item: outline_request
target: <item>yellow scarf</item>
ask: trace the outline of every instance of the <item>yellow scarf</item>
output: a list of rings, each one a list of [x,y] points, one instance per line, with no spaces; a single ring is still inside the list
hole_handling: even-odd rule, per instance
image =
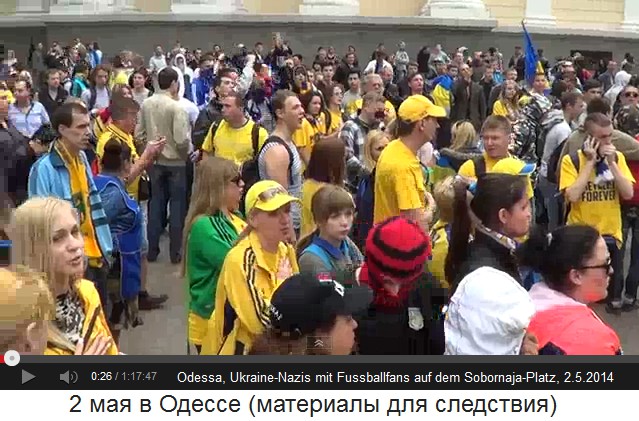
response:
[[[89,264],[94,267],[100,267],[103,255],[100,250],[94,228],[92,223],[89,196],[90,192],[86,168],[79,156],[73,157],[64,146],[64,145],[56,141],[55,146],[56,150],[62,159],[69,173],[71,187],[72,201],[73,205],[78,212],[80,217],[80,229],[83,235],[85,252],[89,260]]]

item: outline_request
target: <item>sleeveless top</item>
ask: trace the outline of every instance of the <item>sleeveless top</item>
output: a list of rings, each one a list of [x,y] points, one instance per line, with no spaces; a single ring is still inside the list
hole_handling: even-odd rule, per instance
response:
[[[292,180],[287,189],[289,194],[301,200],[302,194],[302,185],[303,181],[302,172],[302,160],[293,142],[289,141],[287,143],[290,150],[292,152],[293,158],[289,181]],[[265,160],[264,156],[265,152],[279,143],[273,142],[264,145],[258,156],[258,168],[260,180],[264,180],[271,179],[267,173]],[[299,231],[301,224],[301,207],[300,203],[296,202],[292,203],[291,214],[293,221],[294,228]]]

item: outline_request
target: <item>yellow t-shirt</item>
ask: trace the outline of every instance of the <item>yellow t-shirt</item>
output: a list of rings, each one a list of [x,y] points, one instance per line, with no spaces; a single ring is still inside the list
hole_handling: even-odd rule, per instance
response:
[[[602,236],[613,236],[619,245],[623,242],[620,199],[614,181],[598,185],[593,184],[597,173],[593,170],[580,201],[570,204],[570,209],[567,220],[567,224],[585,224],[590,225],[597,229]],[[577,180],[578,173],[569,154],[562,158],[559,190],[563,192]],[[634,183],[635,181],[627,165],[624,155],[617,151],[617,164],[622,175]],[[578,153],[580,170],[586,164],[586,159],[580,149]]]
[[[374,208],[374,223],[376,224],[392,217],[399,216],[401,211],[416,209],[424,209],[426,205],[426,187],[420,163],[416,155],[399,139],[395,139],[383,150],[377,163],[374,190],[375,203]]]
[[[212,132],[214,125],[209,129],[202,146],[203,150],[210,153],[214,152],[215,156],[233,161],[239,165],[253,158],[252,135],[252,131],[255,124],[250,118],[242,128],[232,128],[226,121],[222,121],[217,128],[214,140]],[[259,130],[259,149],[263,146],[268,136],[267,132],[262,126]]]
[[[359,99],[352,102],[347,105],[346,110],[346,114],[350,116],[357,114],[358,110],[361,110],[363,103],[363,99]],[[395,108],[392,103],[391,103],[386,99],[385,104],[386,118],[384,122],[389,123],[396,118],[396,113]]]
[[[335,133],[341,126],[343,122],[342,117],[343,119],[343,117],[341,112],[337,112],[329,111],[331,118],[331,124],[327,131],[325,132],[329,135]]]
[[[302,186],[301,220],[300,238],[312,233],[316,227],[313,216],[311,205],[313,197],[318,190],[326,184],[312,179],[306,179]]]
[[[319,121],[317,126],[313,125],[307,118],[304,118],[301,127],[292,134],[292,139],[295,145],[299,149],[311,149],[313,145],[324,132],[321,131],[323,123],[322,121]]]
[[[431,259],[428,263],[428,268],[430,272],[441,284],[444,288],[449,288],[449,284],[446,279],[445,274],[445,261],[447,256],[449,245],[449,240],[447,230],[449,227],[449,223],[439,220],[435,224],[432,228],[430,235],[432,244],[432,255]]]
[[[473,160],[468,160],[459,168],[458,175],[469,178],[476,180],[477,178],[476,172],[475,165]],[[483,155],[486,166],[486,172],[492,172],[493,168],[500,159],[496,159],[490,158],[484,151]],[[532,199],[534,195],[534,191],[532,186],[532,182],[529,177],[528,183],[527,192],[528,197]]]
[[[116,125],[112,123],[106,127],[106,130],[102,133],[98,139],[96,150],[96,153],[100,159],[103,157],[105,144],[112,138],[114,138],[126,144],[131,150],[132,162],[138,161],[139,157],[134,142],[133,136],[119,129]],[[139,185],[140,178],[139,176],[127,185],[127,190],[131,197],[138,201]]]

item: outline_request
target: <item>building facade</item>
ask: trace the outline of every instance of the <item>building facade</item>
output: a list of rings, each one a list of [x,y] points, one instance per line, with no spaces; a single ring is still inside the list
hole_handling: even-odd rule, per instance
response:
[[[633,49],[633,42],[639,38],[639,0],[403,0],[392,2],[385,0],[0,0],[0,42],[20,55],[27,51],[31,40],[47,43],[53,41],[65,43],[78,36],[84,41],[99,40],[107,54],[125,47],[143,53],[152,51],[154,44],[173,45],[177,39],[185,45],[207,49],[217,42],[227,48],[239,42],[250,44],[259,41],[268,43],[275,32],[279,32],[290,41],[293,49],[310,55],[318,45],[333,45],[339,50],[352,43],[367,52],[382,41],[391,48],[402,39],[408,44],[409,52],[414,53],[422,46],[440,43],[449,49],[463,45],[473,50],[496,46],[507,54],[516,45],[521,45],[521,21],[525,20],[537,47],[544,48],[548,56],[563,55],[575,50],[585,50],[617,56]]]

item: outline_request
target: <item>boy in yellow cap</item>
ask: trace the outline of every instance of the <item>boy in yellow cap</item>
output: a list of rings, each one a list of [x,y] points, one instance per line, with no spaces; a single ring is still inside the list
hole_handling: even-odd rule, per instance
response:
[[[374,225],[395,216],[402,216],[419,224],[428,233],[435,203],[427,192],[421,165],[416,153],[425,144],[434,140],[439,126],[437,119],[447,116],[444,108],[435,105],[423,95],[414,95],[407,98],[401,105],[398,111],[397,129],[398,139],[391,141],[381,154],[376,167],[374,178]]]

